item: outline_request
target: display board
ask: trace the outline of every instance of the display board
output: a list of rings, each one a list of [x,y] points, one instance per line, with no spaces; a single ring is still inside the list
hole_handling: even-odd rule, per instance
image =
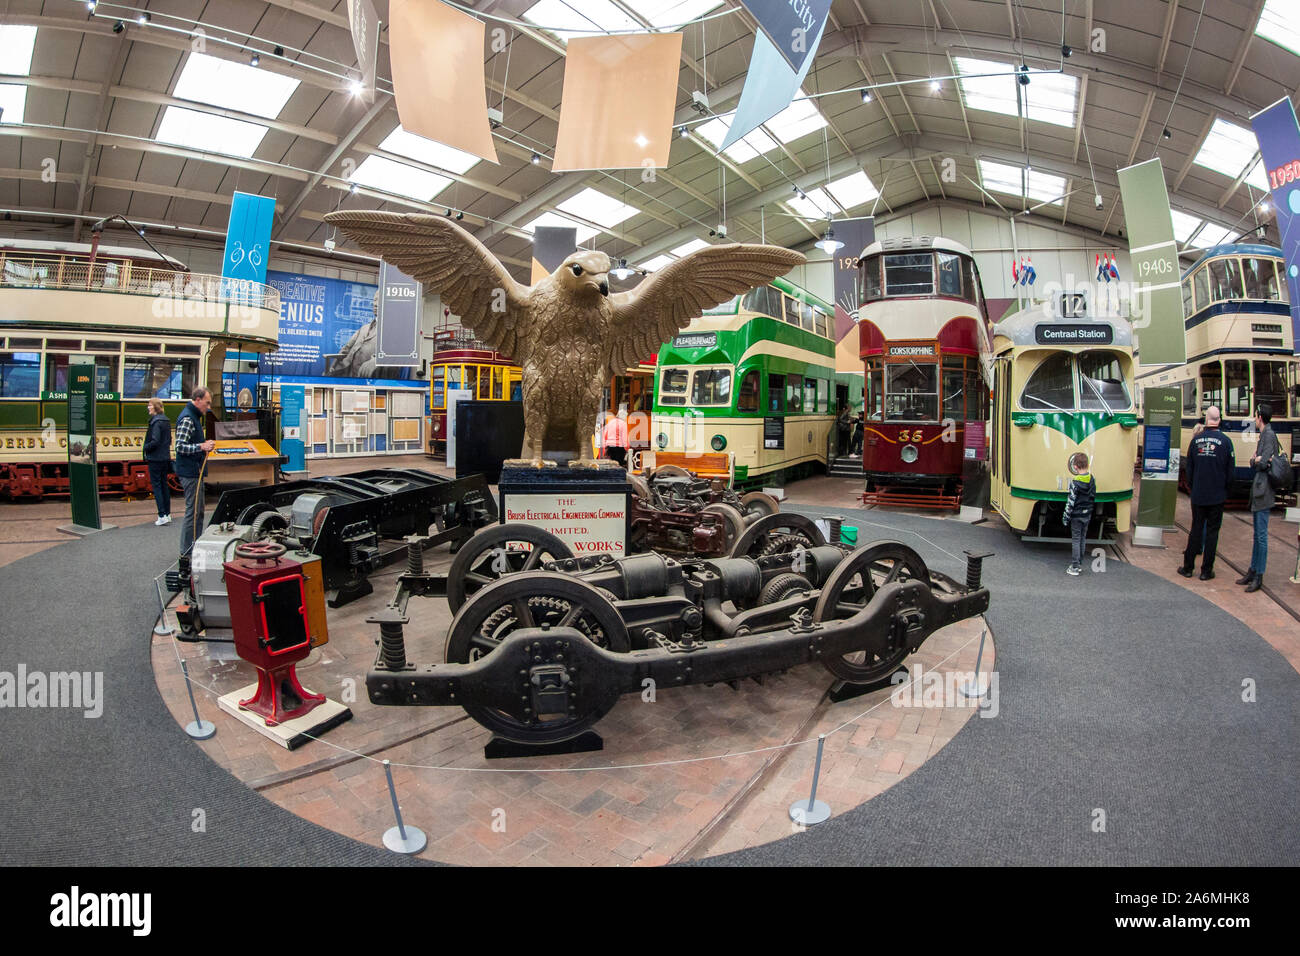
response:
[[[74,525],[97,530],[101,528],[96,460],[95,367],[94,363],[77,363],[70,366],[67,403],[69,482],[72,521]]]
[[[548,493],[511,494],[504,497],[503,517],[506,522],[520,521],[535,525],[555,535],[569,545],[575,555],[604,554],[619,557],[626,553],[627,495],[614,493]]]
[[[1143,394],[1144,432],[1137,524],[1149,528],[1173,529],[1177,501],[1181,438],[1181,391],[1177,388],[1144,388]]]
[[[287,460],[283,469],[287,472],[301,472],[306,470],[305,461],[305,387],[300,385],[283,385],[280,390],[282,440],[281,450]]]

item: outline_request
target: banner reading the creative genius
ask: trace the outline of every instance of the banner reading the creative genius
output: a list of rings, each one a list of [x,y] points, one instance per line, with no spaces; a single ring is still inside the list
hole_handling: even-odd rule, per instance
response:
[[[1295,351],[1300,352],[1300,129],[1291,99],[1284,97],[1251,118],[1270,186],[1287,276]]]
[[[1186,361],[1185,330],[1178,254],[1162,163],[1156,158],[1119,170],[1118,175],[1129,238],[1133,289],[1130,300],[1142,365],[1183,365]]]

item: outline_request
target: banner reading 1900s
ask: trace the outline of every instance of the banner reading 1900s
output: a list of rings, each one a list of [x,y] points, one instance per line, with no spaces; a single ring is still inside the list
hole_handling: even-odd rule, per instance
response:
[[[1285,258],[1295,350],[1300,353],[1300,130],[1290,98],[1284,97],[1252,117],[1252,123],[1259,145],[1275,208],[1281,247]]]

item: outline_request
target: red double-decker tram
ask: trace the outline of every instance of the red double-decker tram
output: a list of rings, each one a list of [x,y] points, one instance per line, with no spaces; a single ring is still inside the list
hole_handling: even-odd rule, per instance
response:
[[[447,434],[447,392],[456,389],[468,390],[472,399],[482,401],[521,402],[521,369],[510,359],[493,350],[487,348],[462,327],[444,322],[444,326],[434,332],[435,350],[430,366],[430,409],[427,455],[434,456],[444,453]]]
[[[977,266],[968,248],[939,237],[913,237],[872,243],[860,257],[862,299],[859,322],[859,353],[864,363],[865,389],[863,464],[866,480],[863,502],[869,504],[955,509],[960,506],[963,475],[970,460],[983,460],[989,401],[987,315]]]

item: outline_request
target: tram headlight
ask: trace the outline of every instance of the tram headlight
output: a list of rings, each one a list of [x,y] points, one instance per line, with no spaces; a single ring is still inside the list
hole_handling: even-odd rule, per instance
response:
[[[902,448],[900,454],[903,461],[909,464],[914,463],[918,457],[918,451],[915,445],[909,444]]]
[[[667,434],[661,431],[657,436],[657,444],[660,449],[666,448],[669,440]]]
[[[726,447],[727,442],[724,436],[720,434],[713,436],[710,442],[710,444],[714,451],[719,452],[723,451]]]

